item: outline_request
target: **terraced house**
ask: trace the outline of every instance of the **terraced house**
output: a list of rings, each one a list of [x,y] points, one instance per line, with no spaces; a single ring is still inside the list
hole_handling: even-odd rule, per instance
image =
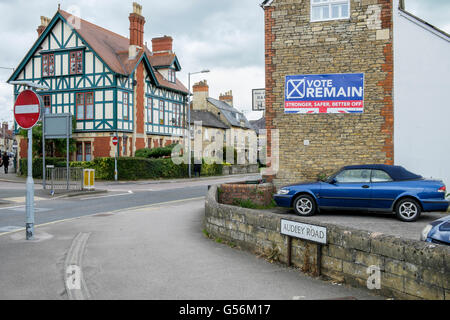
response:
[[[152,51],[144,41],[144,31],[145,19],[142,15],[142,7],[134,2],[132,12],[129,16],[130,25],[128,38],[107,30],[64,11],[59,8],[52,19],[41,17],[41,24],[38,28],[38,38],[8,81],[29,81],[46,86],[50,89],[41,92],[47,113],[72,113],[76,119],[75,138],[77,142],[77,150],[71,159],[82,160],[90,160],[96,157],[105,157],[114,156],[116,149],[111,142],[114,135],[119,135],[119,156],[133,156],[136,150],[147,147],[156,147],[181,141],[185,124],[186,102],[188,90],[177,78],[177,74],[182,68],[173,50],[173,38],[166,36],[152,39]],[[19,143],[19,157],[26,157],[27,143],[23,138]],[[15,98],[23,89],[23,85],[15,85],[14,91]]]

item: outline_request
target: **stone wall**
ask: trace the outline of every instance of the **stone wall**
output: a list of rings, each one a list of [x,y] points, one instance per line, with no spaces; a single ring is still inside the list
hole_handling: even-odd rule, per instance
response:
[[[320,273],[327,278],[357,287],[367,288],[368,268],[374,265],[380,269],[381,281],[381,288],[370,291],[385,296],[400,299],[443,299],[450,300],[450,247],[411,240],[324,223],[318,224],[327,228],[328,244],[321,247]],[[204,221],[205,228],[211,235],[234,243],[243,249],[272,256],[278,256],[280,262],[287,263],[287,237],[280,234],[280,220],[283,219],[312,224],[307,218],[290,215],[281,215],[265,211],[247,209],[218,203],[217,198],[217,186],[212,186],[207,194]],[[305,272],[316,273],[318,245],[297,239],[292,239],[292,264]]]
[[[251,184],[232,183],[228,184],[222,184],[219,190],[220,190],[218,198],[219,202],[225,204],[235,204],[235,200],[249,200],[258,205],[265,206],[269,205],[272,200],[272,196],[275,191],[273,185],[268,183],[262,184]]]
[[[310,1],[292,0],[274,0],[270,6],[265,7],[266,75],[266,126],[267,130],[278,129],[280,134],[279,163],[280,168],[273,182],[278,186],[297,181],[315,179],[319,173],[330,173],[343,165],[376,163],[393,164],[393,107],[392,103],[393,89],[392,32],[392,0],[350,0],[350,19],[319,22],[310,22]],[[284,114],[284,96],[285,76],[307,74],[332,74],[335,73],[365,73],[365,109],[363,114]],[[268,140],[268,155],[272,156],[272,142]],[[308,147],[303,145],[304,140],[310,140]]]
[[[243,174],[250,173],[259,173],[259,167],[257,164],[253,165],[249,164],[251,165],[224,165],[222,174],[225,175]]]

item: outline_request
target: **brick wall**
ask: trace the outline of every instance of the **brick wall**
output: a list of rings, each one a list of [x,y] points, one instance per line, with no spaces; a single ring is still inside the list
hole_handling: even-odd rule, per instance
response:
[[[254,204],[265,206],[270,204],[272,200],[272,196],[274,192],[274,188],[272,184],[265,184],[255,185],[247,184],[231,183],[229,184],[222,184],[220,187],[219,198],[219,202],[224,204],[228,204],[232,205],[237,200],[251,200]]]
[[[388,0],[351,0],[351,19],[310,23],[310,1],[290,0],[275,0],[271,6],[265,8],[266,72],[266,129],[278,129],[280,133],[280,168],[274,181],[277,186],[297,181],[315,179],[320,172],[329,173],[345,165],[375,163],[393,164],[393,102],[392,19],[392,2]],[[302,115],[284,114],[284,83],[286,75],[313,74],[332,74],[335,73],[365,73],[365,109],[362,115],[342,114],[322,114]],[[271,142],[268,141],[268,156],[272,153]],[[310,146],[303,146],[304,140],[310,140]]]
[[[370,290],[371,293],[399,299],[423,299],[450,300],[450,247],[411,240],[324,223],[313,223],[327,228],[328,243],[321,247],[320,272],[325,278],[357,287],[367,288],[368,268],[372,266],[378,267],[380,271],[380,289]],[[211,186],[206,198],[204,223],[206,229],[211,235],[234,243],[243,249],[259,254],[278,251],[280,263],[287,263],[287,237],[280,234],[280,220],[284,219],[311,224],[309,219],[293,215],[282,215],[260,210],[252,210],[218,203],[217,186]],[[318,245],[299,239],[293,239],[291,263],[302,271],[313,274],[317,272],[317,255]]]
[[[111,155],[111,149],[112,137],[95,137],[94,139],[93,148],[92,153],[93,151],[93,156],[94,158],[99,157],[110,157]]]

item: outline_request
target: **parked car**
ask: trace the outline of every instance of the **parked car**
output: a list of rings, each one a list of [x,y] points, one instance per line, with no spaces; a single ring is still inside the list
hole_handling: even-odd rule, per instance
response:
[[[299,216],[311,216],[319,211],[328,209],[335,210],[339,209],[369,211],[394,212],[400,220],[407,222],[417,221],[422,212],[439,211],[447,211],[450,202],[445,199],[446,187],[442,181],[437,180],[425,179],[419,175],[412,173],[400,166],[380,165],[373,165],[346,166],[322,182],[300,183],[287,186],[280,189],[274,198],[278,206],[285,207],[292,207]]]
[[[424,241],[429,242],[446,245],[450,245],[450,215],[444,217],[434,221],[426,226],[423,230],[421,236],[421,240]]]

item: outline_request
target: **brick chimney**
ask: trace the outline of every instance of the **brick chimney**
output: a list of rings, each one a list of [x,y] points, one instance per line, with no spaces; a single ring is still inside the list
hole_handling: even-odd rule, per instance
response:
[[[172,53],[173,47],[173,41],[172,37],[168,36],[162,36],[164,37],[154,38],[152,40],[152,50],[154,55],[164,55]]]
[[[137,46],[142,48],[144,44],[144,31],[145,19],[142,15],[142,6],[135,2],[133,4],[133,13],[130,13],[129,17],[130,25],[130,46]]]
[[[233,97],[231,89],[230,91],[229,91],[225,93],[220,95],[219,100],[224,102],[233,107]]]
[[[193,104],[192,109],[195,110],[207,110],[207,99],[209,96],[209,87],[206,80],[203,80],[193,85]]]
[[[37,27],[38,36],[39,38],[49,24],[51,20],[50,18],[43,16],[41,16],[41,24]]]

